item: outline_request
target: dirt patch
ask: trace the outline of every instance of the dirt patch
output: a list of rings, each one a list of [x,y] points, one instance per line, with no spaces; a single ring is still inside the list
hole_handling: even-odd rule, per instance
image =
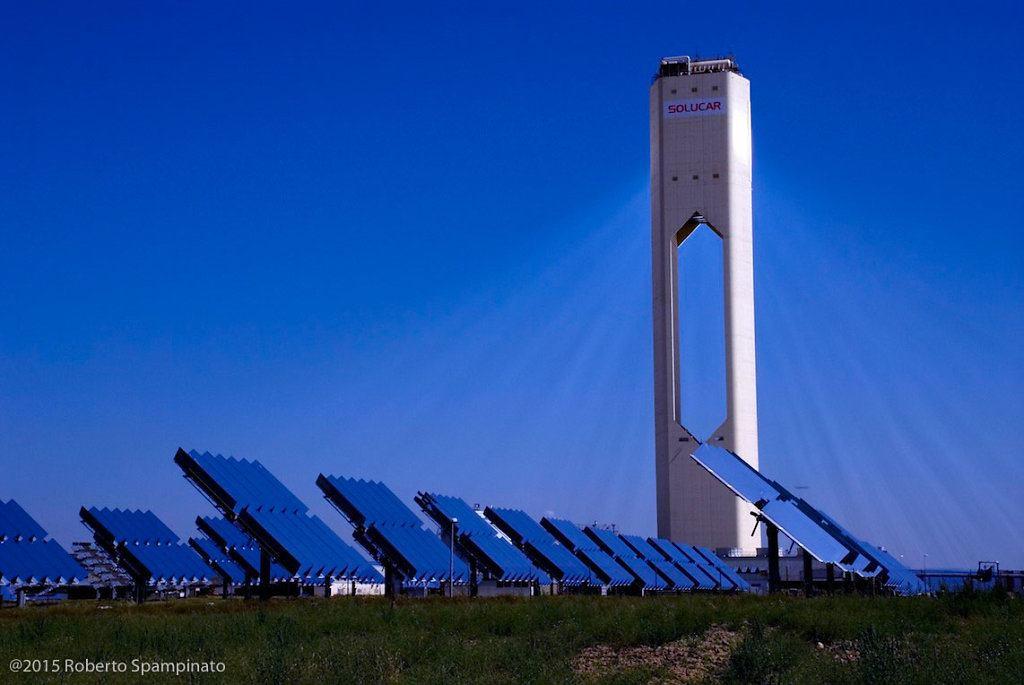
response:
[[[732,652],[742,639],[741,631],[731,631],[720,625],[713,625],[701,636],[694,636],[655,647],[642,646],[617,649],[606,646],[597,646],[584,649],[573,662],[575,674],[584,679],[600,678],[627,671],[644,668],[662,670],[666,675],[654,681],[662,683],[678,683],[704,680],[721,674],[725,670]]]
[[[829,655],[838,661],[845,663],[851,663],[860,659],[860,653],[857,642],[852,640],[845,640],[826,645],[818,641],[815,648]]]

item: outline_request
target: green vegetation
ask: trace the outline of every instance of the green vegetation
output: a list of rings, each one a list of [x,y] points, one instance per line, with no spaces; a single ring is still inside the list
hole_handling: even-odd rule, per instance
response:
[[[528,599],[426,599],[392,602],[378,597],[257,601],[199,599],[99,609],[100,603],[86,602],[0,611],[0,682],[139,682],[139,676],[130,672],[132,658],[150,662],[224,662],[223,675],[149,676],[145,682],[233,682],[262,683],[327,682],[605,682],[626,683],[716,680],[739,683],[893,683],[1024,682],[1024,601],[1003,594],[965,593],[935,598],[821,597],[817,598],[700,596],[648,598],[551,597]],[[11,673],[9,663],[13,659],[125,661],[130,671],[124,675]]]

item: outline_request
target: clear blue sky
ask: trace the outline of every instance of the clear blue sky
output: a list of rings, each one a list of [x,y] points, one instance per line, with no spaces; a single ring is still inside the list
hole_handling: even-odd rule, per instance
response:
[[[858,5],[856,9],[731,3],[505,5],[388,3],[379,10],[228,2],[220,3],[7,3],[0,15],[0,404],[0,498],[15,498],[64,544],[88,537],[77,516],[79,505],[151,507],[184,537],[209,506],[183,479],[171,459],[178,445],[261,460],[344,536],[349,528],[317,495],[318,472],[383,479],[407,502],[421,489],[649,534],[655,533],[648,180],[648,86],[661,56],[734,54],[752,85],[755,167],[755,262],[762,469],[867,538],[920,565],[970,566],[985,558],[1024,568],[1024,308],[1022,304],[1022,11],[1019,4]]]

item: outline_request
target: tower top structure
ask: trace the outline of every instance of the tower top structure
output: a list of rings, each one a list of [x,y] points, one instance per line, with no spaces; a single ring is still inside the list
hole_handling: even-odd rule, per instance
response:
[[[733,57],[719,58],[707,60],[693,60],[688,56],[664,57],[660,63],[655,79],[666,76],[674,76],[721,72],[727,71],[739,74],[741,73]]]

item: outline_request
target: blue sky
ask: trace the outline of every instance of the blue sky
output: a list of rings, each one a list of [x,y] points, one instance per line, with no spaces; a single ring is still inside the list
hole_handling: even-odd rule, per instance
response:
[[[260,460],[347,538],[347,525],[319,498],[313,480],[321,472],[385,480],[407,503],[419,489],[654,534],[654,499],[648,173],[648,86],[661,56],[734,54],[752,85],[758,380],[762,469],[867,538],[919,565],[973,566],[981,558],[1024,568],[1024,308],[1022,302],[1022,11],[1018,5],[859,5],[856,12],[820,6],[569,3],[546,7],[392,3],[379,10],[269,3],[61,4],[7,5],[0,16],[0,127],[0,455],[2,498],[15,498],[63,543],[88,537],[77,516],[79,505],[151,507],[184,537],[208,504],[183,479],[171,459],[178,445]]]

